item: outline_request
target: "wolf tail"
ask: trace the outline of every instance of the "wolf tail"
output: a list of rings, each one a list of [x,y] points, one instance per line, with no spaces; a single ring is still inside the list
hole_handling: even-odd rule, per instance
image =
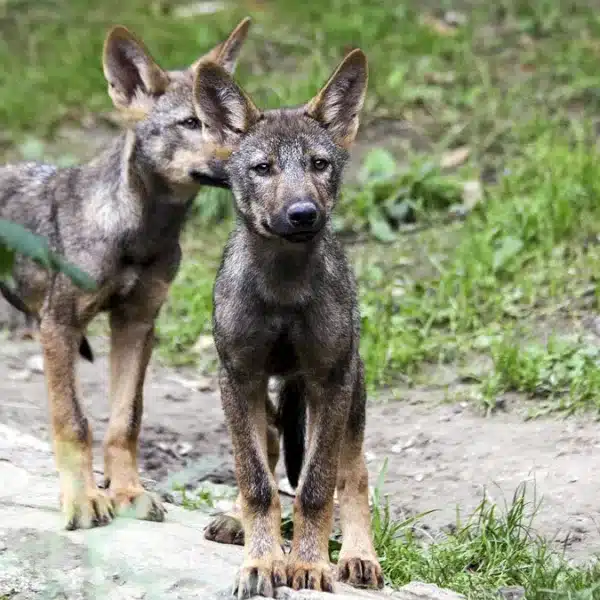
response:
[[[0,293],[10,305],[30,318],[34,319],[39,325],[40,319],[38,314],[30,310],[22,299],[4,283],[0,281]],[[89,362],[94,362],[94,357],[92,349],[87,338],[83,336],[80,343],[79,350],[80,355]]]
[[[305,382],[299,378],[285,381],[280,392],[279,407],[279,423],[282,431],[284,460],[287,476],[293,489],[297,487],[304,460],[306,427],[306,411]]]

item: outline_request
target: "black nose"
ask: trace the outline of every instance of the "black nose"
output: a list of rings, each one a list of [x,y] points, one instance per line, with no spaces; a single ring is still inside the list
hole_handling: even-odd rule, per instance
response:
[[[312,227],[317,220],[318,216],[317,208],[314,203],[307,201],[293,203],[287,210],[287,219],[292,226],[297,228],[302,227]]]

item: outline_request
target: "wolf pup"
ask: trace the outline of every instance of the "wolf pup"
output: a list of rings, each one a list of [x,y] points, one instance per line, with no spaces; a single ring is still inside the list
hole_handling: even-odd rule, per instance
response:
[[[215,143],[236,146],[227,165],[239,221],[227,244],[214,288],[214,336],[221,363],[220,382],[223,405],[233,445],[245,544],[245,558],[236,585],[239,599],[257,594],[272,597],[276,586],[333,591],[333,576],[328,558],[328,540],[331,530],[336,487],[340,503],[343,540],[338,567],[338,579],[357,586],[382,587],[383,578],[371,537],[367,471],[363,452],[366,394],[359,348],[360,323],[354,277],[331,225],[331,213],[337,198],[348,151],[356,135],[367,84],[367,62],[362,50],[349,53],[317,96],[302,107],[261,112],[220,66],[202,65],[196,82],[199,113]],[[285,557],[281,545],[279,492],[273,475],[274,457],[267,385],[270,375],[284,378],[277,403],[289,480],[298,487],[294,507],[294,532],[291,553]],[[219,523],[232,526],[222,519],[208,529],[209,537],[220,538]]]
[[[50,275],[27,260],[18,260],[15,267],[16,295],[30,311],[39,315],[55,457],[60,477],[61,503],[67,529],[87,528],[108,523],[116,513],[157,521],[164,520],[164,510],[157,498],[143,490],[138,473],[137,446],[143,409],[142,388],[153,345],[154,323],[178,268],[181,254],[179,236],[190,204],[201,184],[226,185],[223,165],[228,150],[206,138],[198,116],[195,86],[200,65],[210,60],[228,72],[232,72],[249,28],[249,19],[243,20],[226,40],[185,70],[165,71],[153,60],[141,42],[122,26],[111,29],[104,44],[103,65],[111,99],[129,125],[110,148],[87,165],[63,169],[49,165],[29,163],[0,167],[0,217],[15,221],[48,239],[50,246],[92,276],[98,284],[98,291],[92,294],[79,291],[63,275]],[[78,397],[75,364],[85,327],[101,310],[109,313],[111,332],[110,367],[111,412],[104,448],[106,492],[97,488],[92,469],[92,434]]]

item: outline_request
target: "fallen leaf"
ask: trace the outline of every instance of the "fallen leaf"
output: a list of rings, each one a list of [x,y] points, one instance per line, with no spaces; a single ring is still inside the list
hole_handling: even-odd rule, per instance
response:
[[[443,21],[434,17],[430,15],[426,15],[422,20],[423,24],[429,27],[436,33],[443,36],[450,36],[455,35],[456,29]]]
[[[444,169],[448,169],[455,168],[459,166],[465,162],[468,158],[470,154],[470,147],[463,146],[450,151],[443,154],[440,161],[440,166]]]
[[[536,66],[530,63],[525,63],[527,64],[521,64],[520,66],[520,70],[525,73],[532,73],[536,71]]]

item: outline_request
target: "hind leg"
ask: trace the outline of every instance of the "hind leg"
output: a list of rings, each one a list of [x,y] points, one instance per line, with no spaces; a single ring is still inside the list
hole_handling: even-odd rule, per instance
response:
[[[207,527],[205,531],[205,538],[219,543],[238,545],[244,546],[244,532],[241,518],[241,495],[239,493],[231,510],[217,515]],[[274,475],[279,458],[280,450],[280,433],[277,424],[277,419],[276,410],[268,396],[266,403],[267,415],[267,424],[266,440],[267,454],[270,471]]]

